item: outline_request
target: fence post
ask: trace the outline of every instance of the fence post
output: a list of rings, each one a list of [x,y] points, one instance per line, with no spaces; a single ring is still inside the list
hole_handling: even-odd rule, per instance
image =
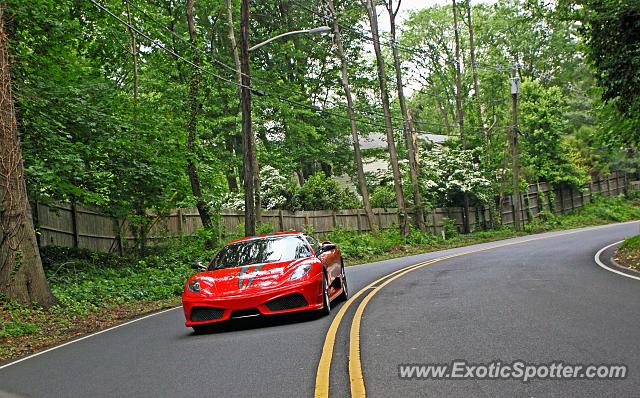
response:
[[[356,212],[356,214],[357,228],[359,232],[364,230],[363,229],[361,223],[361,218],[359,208]]]
[[[437,235],[436,217],[436,208],[434,207],[431,212],[432,220],[433,231],[434,235]]]
[[[280,231],[284,231],[284,220],[283,211],[281,208],[278,212],[279,224],[279,229]]]
[[[332,215],[332,223],[333,229],[335,229],[337,225],[337,214],[336,210],[333,210]]]
[[[72,232],[72,238],[73,246],[74,248],[78,248],[78,240],[77,217],[77,212],[75,200],[71,202],[71,210]]]
[[[183,223],[183,215],[182,210],[183,209],[179,208],[177,210],[177,226],[180,239],[182,240],[184,236],[184,231],[183,233],[184,228]]]
[[[570,191],[571,205],[571,210],[573,211],[575,209],[574,198],[574,189],[575,188],[571,187],[569,193]]]

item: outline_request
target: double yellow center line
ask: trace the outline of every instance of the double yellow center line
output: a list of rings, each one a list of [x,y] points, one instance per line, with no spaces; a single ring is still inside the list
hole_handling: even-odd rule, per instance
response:
[[[390,273],[372,282],[364,288],[360,290],[341,306],[333,320],[327,332],[316,375],[315,398],[327,398],[329,394],[330,371],[337,332],[341,322],[349,308],[359,297],[368,292],[357,308],[352,321],[349,336],[349,376],[351,397],[355,398],[366,397],[366,393],[360,355],[360,327],[365,308],[372,298],[385,286],[410,272],[447,259],[484,251],[540,240],[579,233],[596,229],[605,228],[612,225],[605,225],[596,227],[567,232],[498,244],[479,249],[471,250],[449,255],[410,265]]]

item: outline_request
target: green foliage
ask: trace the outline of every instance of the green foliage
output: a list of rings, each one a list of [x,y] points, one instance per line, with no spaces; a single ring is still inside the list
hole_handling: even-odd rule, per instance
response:
[[[397,201],[394,187],[390,185],[377,185],[370,194],[370,201],[372,208],[393,208],[397,207]]]
[[[205,237],[199,239],[181,242],[177,241],[163,248],[155,248],[155,253],[140,259],[74,249],[50,247],[43,248],[42,255],[47,278],[54,294],[66,310],[85,314],[98,308],[140,300],[160,300],[178,296],[182,293],[184,281],[193,272],[190,267],[192,263],[198,260],[208,261],[212,254],[212,250],[203,250]]]
[[[562,138],[568,128],[565,116],[566,108],[566,99],[560,88],[554,86],[546,87],[538,80],[524,80],[521,85],[520,116],[520,130],[523,136],[521,140],[521,155],[522,163],[527,169],[531,181],[545,181],[555,184],[566,182],[576,186],[581,186],[588,181],[589,177],[586,173],[571,162],[567,148],[563,146]]]
[[[455,223],[455,220],[445,217],[442,220],[442,228],[444,232],[446,240],[447,239],[456,238],[459,234],[458,230]]]
[[[637,0],[588,0],[583,3],[583,7],[577,16],[583,21],[582,33],[587,39],[589,47],[589,53],[596,67],[599,71],[598,78],[605,89],[603,95],[606,100],[614,100],[621,111],[629,115],[637,114],[640,109],[640,83],[637,78],[640,62],[640,45],[638,39],[640,32],[640,8]]]
[[[636,235],[636,236],[627,239],[621,244],[620,249],[623,250],[636,251],[640,251],[640,235]]]
[[[19,321],[0,321],[0,337],[14,337],[22,335],[34,333],[37,329],[36,325],[32,323]]]
[[[306,210],[330,210],[356,208],[362,207],[359,200],[350,190],[341,187],[338,181],[321,173],[317,173],[307,179],[303,185],[297,192],[296,199],[297,207]]]

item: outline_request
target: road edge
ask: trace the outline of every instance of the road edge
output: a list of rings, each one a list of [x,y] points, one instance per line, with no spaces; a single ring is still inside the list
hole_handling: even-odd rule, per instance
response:
[[[0,366],[0,371],[11,366],[27,360],[46,353],[66,346],[95,336],[133,323],[158,315],[181,308],[183,307],[181,305],[148,314],[102,330],[82,336],[78,338],[71,340],[65,342],[20,358],[9,362]]]
[[[621,240],[610,244],[598,250],[594,256],[594,260],[598,266],[608,271],[631,279],[640,280],[640,276],[634,275],[636,272],[620,266],[614,262],[611,255],[604,261],[602,261],[601,257],[604,252],[609,249],[624,242],[624,240]],[[606,265],[605,261],[611,261],[613,266]],[[613,268],[614,267],[619,267],[620,270]]]

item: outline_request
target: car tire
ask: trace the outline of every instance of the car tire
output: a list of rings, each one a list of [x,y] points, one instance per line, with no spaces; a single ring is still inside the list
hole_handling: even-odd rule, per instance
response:
[[[344,264],[343,264],[341,260],[341,283],[342,291],[339,297],[340,301],[347,301],[349,297],[348,286],[347,281]]]
[[[331,310],[331,303],[329,295],[329,287],[327,278],[325,273],[323,273],[322,281],[323,293],[323,306],[320,310],[321,315],[329,315]]]

